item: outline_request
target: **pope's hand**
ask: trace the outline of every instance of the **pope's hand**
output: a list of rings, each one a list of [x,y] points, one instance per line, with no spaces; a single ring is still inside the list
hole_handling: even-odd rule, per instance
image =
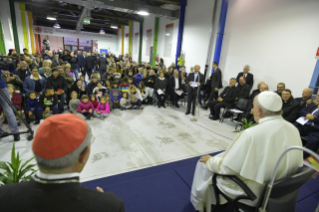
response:
[[[205,155],[200,158],[200,162],[207,163],[205,162],[209,161],[207,160],[213,156],[207,155]]]
[[[312,102],[311,98],[310,100],[309,98],[306,102],[307,105],[311,104]]]
[[[96,190],[99,192],[104,193],[104,190],[102,188],[98,187],[96,187]]]
[[[314,179],[316,179],[317,176],[319,176],[319,172],[317,172],[313,174],[312,177]]]

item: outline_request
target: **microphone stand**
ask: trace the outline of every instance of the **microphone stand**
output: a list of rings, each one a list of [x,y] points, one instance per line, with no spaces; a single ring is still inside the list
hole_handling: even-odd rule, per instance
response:
[[[314,152],[306,148],[298,146],[293,146],[288,148],[281,154],[281,155],[274,169],[274,171],[270,179],[270,183],[268,185],[263,202],[262,206],[263,207],[259,208],[259,212],[267,212],[266,209],[266,208],[272,189],[279,166],[282,160],[286,154],[288,152],[291,150],[299,150],[304,151],[308,153],[313,156],[319,161],[319,156]]]
[[[192,119],[190,120],[193,122],[197,122],[197,119],[194,117],[197,116],[195,115],[199,116],[199,109],[198,107],[197,110],[198,113],[196,114],[196,105],[198,104],[199,93],[200,91],[200,86],[198,86],[197,89],[197,93],[195,102],[194,107],[194,114]],[[200,83],[200,73],[198,73],[198,80]]]

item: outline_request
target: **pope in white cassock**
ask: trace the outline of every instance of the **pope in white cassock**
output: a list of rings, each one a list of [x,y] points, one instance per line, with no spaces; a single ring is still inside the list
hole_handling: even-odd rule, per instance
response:
[[[211,204],[215,204],[215,198],[212,183],[212,174],[217,173],[227,175],[235,175],[243,181],[254,193],[257,197],[256,201],[244,200],[239,202],[253,207],[257,204],[263,188],[265,184],[269,181],[277,161],[282,153],[288,148],[292,146],[302,146],[300,135],[297,129],[290,123],[284,120],[281,115],[282,101],[280,97],[273,92],[265,91],[254,98],[254,119],[259,124],[240,133],[233,141],[224,152],[213,157],[209,155],[202,156],[196,167],[191,193],[191,201],[196,210],[202,211],[205,206],[207,212],[211,210]],[[290,151],[282,161],[277,173],[276,178],[277,179],[292,175],[303,165],[303,156],[302,151]],[[218,188],[232,199],[240,195],[245,195],[242,189],[235,183],[227,178],[217,177],[217,184]],[[221,204],[228,203],[221,195],[220,200]]]

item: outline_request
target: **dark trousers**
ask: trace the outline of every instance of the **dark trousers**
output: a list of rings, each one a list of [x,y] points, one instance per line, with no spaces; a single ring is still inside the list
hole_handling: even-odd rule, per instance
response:
[[[41,107],[38,107],[37,110],[37,115],[39,120],[43,119],[43,112],[45,111],[46,107],[45,108]],[[58,114],[59,112],[58,108],[55,104],[55,106],[50,107],[50,109],[53,113],[54,114]]]
[[[26,110],[25,115],[26,121],[29,122],[30,122],[30,119],[29,112],[30,111]],[[38,117],[37,111],[37,107],[33,113],[33,115],[34,115],[36,120],[40,119]]]
[[[192,114],[196,113],[195,112],[195,108],[196,100],[197,96],[198,88],[194,88],[190,87],[188,89],[188,93],[187,108],[187,112],[190,112],[191,110],[192,107]]]
[[[66,93],[64,93],[60,95],[57,95],[59,100],[61,101],[58,103],[59,112],[60,111],[64,111],[64,107],[66,99],[67,98]]]
[[[170,97],[173,104],[177,104],[180,97],[180,96],[175,93],[175,91],[171,91],[173,92],[170,92]]]
[[[81,72],[82,76],[84,76],[85,78],[86,72],[86,68],[83,69],[83,71],[81,67]]]
[[[217,100],[218,98],[218,91],[212,90],[208,99],[208,102],[215,100],[213,99]]]
[[[165,94],[158,95],[157,93],[156,93],[158,101],[158,105],[164,105],[167,97],[166,96]]]
[[[307,125],[301,126],[303,125],[298,125],[297,128],[298,129],[301,136],[306,136],[308,137],[307,144],[305,147],[315,152],[315,153],[318,151],[319,147],[319,131],[315,131],[314,127],[310,126],[312,125]],[[304,158],[306,158],[311,155],[307,154],[309,153],[304,152]]]
[[[87,119],[91,119],[89,118],[93,117],[93,112],[91,113],[82,113],[82,116],[83,114],[86,118]]]
[[[102,79],[102,75],[103,77],[106,72],[106,70],[100,70],[100,76]]]
[[[226,107],[225,103],[223,102],[218,102],[217,100],[213,100],[213,101],[208,102],[207,106],[208,106],[210,110],[210,114],[214,117],[213,118],[219,119],[220,111],[220,109]]]
[[[138,102],[131,102],[133,110],[134,108],[135,110],[135,105],[138,110],[140,108],[142,104],[140,100],[136,101]]]
[[[116,104],[113,100],[113,109],[121,108],[119,101],[118,104],[117,102]]]

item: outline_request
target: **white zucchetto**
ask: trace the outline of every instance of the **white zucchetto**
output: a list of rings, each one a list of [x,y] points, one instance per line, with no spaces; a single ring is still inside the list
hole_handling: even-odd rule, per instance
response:
[[[257,96],[258,100],[258,101],[263,108],[272,112],[276,112],[281,110],[282,108],[282,100],[279,95],[273,92],[269,91],[264,91]]]

